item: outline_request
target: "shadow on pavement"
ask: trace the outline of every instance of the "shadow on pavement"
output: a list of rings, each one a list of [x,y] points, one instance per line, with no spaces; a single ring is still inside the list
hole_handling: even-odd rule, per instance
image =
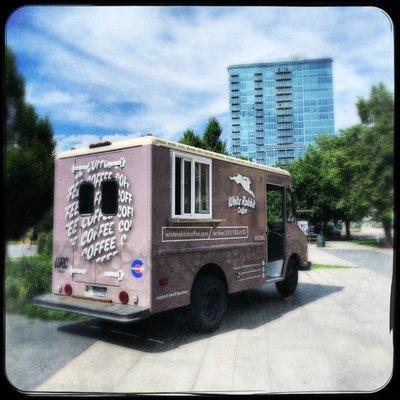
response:
[[[165,312],[152,316],[148,319],[129,324],[120,324],[96,319],[62,326],[59,330],[67,333],[79,335],[121,346],[145,352],[164,352],[195,341],[239,329],[253,329],[279,318],[283,315],[316,300],[344,289],[339,286],[322,285],[307,283],[299,283],[296,294],[291,298],[287,300],[282,299],[277,292],[274,285],[268,285],[262,288],[252,289],[229,296],[228,310],[218,331],[208,334],[203,334],[191,332],[185,320],[183,309],[178,309]]]

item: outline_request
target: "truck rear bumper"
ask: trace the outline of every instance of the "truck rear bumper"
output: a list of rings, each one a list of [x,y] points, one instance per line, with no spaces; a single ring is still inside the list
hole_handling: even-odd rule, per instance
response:
[[[46,294],[34,298],[34,303],[41,307],[72,312],[98,318],[119,322],[124,322],[126,323],[136,321],[150,316],[150,310],[141,307],[103,302],[94,300],[77,298],[62,295]]]

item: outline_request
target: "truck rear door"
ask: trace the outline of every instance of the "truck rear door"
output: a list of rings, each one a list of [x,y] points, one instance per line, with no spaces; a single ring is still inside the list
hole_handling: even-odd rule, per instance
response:
[[[103,178],[96,189],[99,193],[98,197],[100,201],[98,205],[102,217],[98,229],[98,246],[95,250],[96,254],[95,260],[96,264],[96,283],[102,285],[120,286],[123,279],[129,272],[123,264],[121,260],[121,249],[127,238],[127,233],[132,227],[132,219],[133,215],[131,186],[126,177],[119,169],[114,167],[115,163],[123,163],[124,159],[121,152],[116,151],[102,155],[100,160],[104,163],[104,167],[99,169],[100,173],[104,172]]]
[[[133,209],[131,204],[133,198],[129,181],[126,176],[121,170],[125,164],[125,160],[119,150],[107,153],[91,156],[84,156],[76,157],[72,168],[74,176],[74,187],[69,189],[69,197],[78,197],[77,201],[70,202],[67,210],[72,216],[79,215],[78,221],[76,241],[73,252],[73,265],[70,270],[74,281],[94,284],[118,286],[127,272],[122,270],[121,256],[120,251],[127,238],[127,234],[132,228]]]
[[[77,196],[78,200],[78,206],[77,210],[79,215],[77,227],[77,233],[76,242],[73,248],[73,264],[70,269],[73,280],[78,282],[95,283],[95,264],[94,260],[87,257],[87,250],[90,244],[94,240],[94,235],[98,226],[98,216],[94,202],[96,190],[93,182],[88,180],[88,170],[92,162],[97,161],[97,156],[82,156],[76,158],[72,170],[74,177],[74,190],[75,194],[70,190],[68,196],[71,197]]]

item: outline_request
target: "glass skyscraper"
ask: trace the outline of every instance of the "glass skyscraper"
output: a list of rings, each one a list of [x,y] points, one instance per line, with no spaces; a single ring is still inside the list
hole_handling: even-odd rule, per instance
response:
[[[231,153],[235,156],[244,155],[259,163],[273,165],[278,162],[284,162],[289,161],[304,154],[308,145],[314,142],[316,136],[321,133],[334,134],[333,90],[332,85],[332,58],[319,58],[251,64],[229,66],[230,128],[229,144]]]

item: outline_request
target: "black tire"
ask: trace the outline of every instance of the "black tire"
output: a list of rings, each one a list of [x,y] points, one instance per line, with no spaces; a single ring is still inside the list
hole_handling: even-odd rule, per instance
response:
[[[189,323],[192,329],[198,332],[211,332],[216,330],[220,325],[227,307],[227,292],[223,283],[217,278],[210,276],[200,276],[195,282],[191,294],[191,302],[188,315]]]
[[[296,259],[293,256],[289,261],[287,267],[286,273],[285,275],[285,279],[276,283],[276,287],[281,296],[286,299],[291,297],[294,294],[297,287],[298,279],[298,264]]]

